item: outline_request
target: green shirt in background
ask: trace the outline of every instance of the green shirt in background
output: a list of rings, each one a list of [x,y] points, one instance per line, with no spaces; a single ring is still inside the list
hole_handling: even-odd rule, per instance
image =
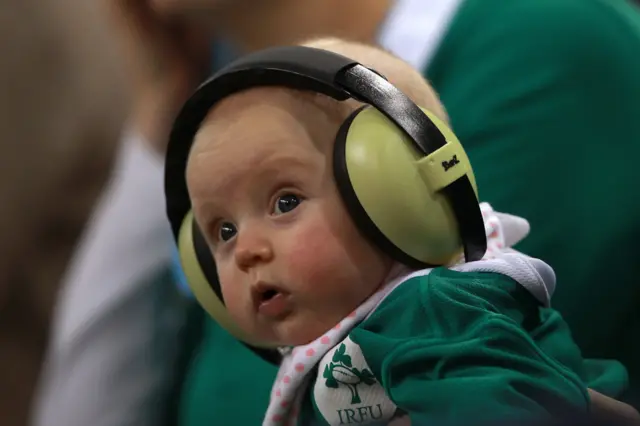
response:
[[[482,200],[491,203],[494,208],[528,218],[532,232],[518,248],[549,263],[556,271],[558,284],[552,300],[553,307],[562,312],[586,358],[617,358],[628,368],[634,393],[640,389],[640,288],[639,282],[640,194],[638,190],[640,149],[640,15],[634,5],[622,0],[467,0],[460,7],[426,73],[440,95],[449,113],[454,130],[467,150],[474,168]]]
[[[616,357],[628,367],[633,387],[640,388],[640,288],[634,275],[638,270],[636,241],[640,241],[640,197],[635,187],[640,171],[635,167],[640,154],[640,17],[636,9],[623,0],[464,0],[426,73],[442,97],[451,119],[453,128],[468,151],[475,170],[482,200],[490,202],[496,209],[529,218],[533,231],[518,248],[547,261],[557,272],[558,284],[552,305],[563,314],[586,357]],[[214,424],[259,425],[264,414],[275,370],[239,344],[208,318],[201,350],[188,373],[180,408],[181,426],[210,426]],[[606,380],[589,384],[606,393],[614,391]]]

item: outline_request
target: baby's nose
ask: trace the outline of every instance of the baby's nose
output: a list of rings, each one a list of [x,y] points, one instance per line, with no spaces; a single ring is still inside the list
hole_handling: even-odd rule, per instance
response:
[[[273,249],[268,239],[256,236],[238,235],[236,242],[235,253],[235,261],[239,269],[246,271],[256,265],[256,264],[269,262],[273,257]]]

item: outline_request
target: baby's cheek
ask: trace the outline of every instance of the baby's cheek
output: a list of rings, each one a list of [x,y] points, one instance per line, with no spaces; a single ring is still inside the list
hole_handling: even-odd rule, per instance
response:
[[[234,321],[239,323],[242,327],[247,320],[245,308],[247,296],[243,290],[243,286],[239,283],[235,282],[232,277],[219,270],[219,277],[221,284],[221,288],[224,300],[225,307]]]
[[[332,283],[343,280],[341,276],[345,272],[343,266],[346,260],[346,254],[343,247],[331,230],[321,225],[307,227],[301,231],[292,239],[288,249],[289,265],[289,279],[301,290],[306,290],[319,293]]]

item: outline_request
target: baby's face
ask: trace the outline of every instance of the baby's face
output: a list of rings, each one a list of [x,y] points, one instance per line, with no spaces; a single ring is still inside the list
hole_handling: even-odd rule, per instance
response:
[[[280,345],[300,345],[315,339],[339,322],[376,290],[389,272],[391,261],[361,236],[343,206],[333,179],[331,157],[332,142],[338,127],[318,109],[310,116],[313,106],[300,111],[288,96],[270,91],[268,101],[264,95],[240,94],[219,106],[210,124],[204,124],[196,139],[187,170],[187,180],[196,220],[205,234],[216,263],[226,306],[234,319],[245,331],[265,341]]]

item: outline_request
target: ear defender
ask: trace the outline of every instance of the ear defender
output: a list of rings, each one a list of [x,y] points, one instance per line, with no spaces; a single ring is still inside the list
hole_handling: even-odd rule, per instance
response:
[[[445,123],[428,110],[420,108],[378,73],[349,58],[324,50],[298,46],[288,46],[268,49],[248,55],[230,64],[201,85],[185,103],[173,125],[165,159],[165,195],[167,212],[186,279],[197,301],[226,330],[266,361],[279,365],[281,355],[274,345],[249,336],[234,322],[225,305],[213,256],[193,216],[185,175],[190,150],[199,127],[210,110],[221,100],[238,92],[256,87],[276,86],[323,94],[339,101],[355,99],[368,105],[353,113],[342,125],[336,137],[334,149],[334,177],[346,207],[362,234],[397,261],[416,268],[446,265],[463,253],[467,261],[479,260],[486,250],[486,239],[475,179],[468,158],[459,141]]]
[[[344,123],[338,133],[334,150],[334,174],[340,192],[347,208],[361,232],[395,260],[413,267],[424,267],[447,264],[462,254],[463,248],[458,225],[448,200],[440,191],[461,177],[467,174],[477,198],[475,178],[468,158],[456,136],[443,121],[426,109],[421,109],[437,127],[446,139],[446,145],[427,156],[416,150],[412,141],[384,115],[374,108],[367,106],[354,112]]]

